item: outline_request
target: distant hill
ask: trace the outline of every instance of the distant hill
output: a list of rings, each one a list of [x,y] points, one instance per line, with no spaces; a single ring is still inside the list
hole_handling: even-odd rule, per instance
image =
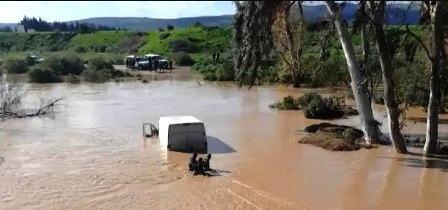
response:
[[[145,31],[157,29],[161,27],[164,28],[169,24],[177,28],[185,28],[194,24],[195,23],[200,23],[206,26],[227,26],[231,24],[233,20],[233,15],[224,15],[220,16],[213,16],[191,17],[185,18],[165,19],[141,17],[97,17],[77,20],[82,23],[92,23],[96,25],[101,25],[118,28],[125,28],[132,31]],[[386,22],[389,24],[415,24],[418,22],[419,14],[419,9],[415,6],[408,10],[407,5],[403,4],[391,4],[387,6],[388,13]],[[305,17],[310,21],[315,21],[320,19],[326,17],[328,13],[325,5],[305,5],[304,8]],[[345,19],[349,21],[353,20],[356,12],[357,5],[349,3],[345,5],[343,12]],[[17,24],[5,23],[0,23],[0,27],[3,25],[15,26]]]
[[[145,31],[159,28],[160,27],[165,28],[169,24],[173,25],[174,27],[183,28],[187,27],[195,23],[200,23],[207,26],[227,26],[231,24],[233,20],[233,15],[224,15],[220,16],[210,16],[169,19],[146,18],[132,17],[112,17],[92,18],[80,20],[78,21],[85,23],[92,23],[96,25],[103,25],[111,27],[127,28],[129,30],[134,30]],[[407,9],[407,5],[399,4],[391,4],[387,6],[388,13],[386,22],[389,24],[415,24],[418,22],[419,14],[418,8],[414,7]],[[327,16],[328,12],[325,5],[305,5],[303,10],[308,21],[315,21]],[[344,8],[343,13],[346,20],[352,21],[356,13],[357,5],[348,3]]]
[[[129,30],[148,31],[148,30],[157,29],[161,27],[164,28],[169,24],[177,28],[185,28],[190,26],[196,23],[200,23],[206,26],[227,26],[231,23],[233,19],[233,15],[223,15],[221,16],[214,16],[192,17],[185,18],[167,19],[163,19],[140,17],[105,17],[91,18],[79,20],[80,23],[92,23],[96,25],[103,25],[111,27],[112,26],[118,28],[125,28]]]
[[[419,8],[416,6],[412,6],[408,11],[408,5],[402,4],[389,4],[386,9],[387,11],[386,23],[395,25],[398,24],[417,24],[419,19]],[[308,21],[315,21],[325,17],[328,15],[328,11],[325,5],[316,5],[314,6],[304,6],[304,14]],[[349,21],[351,21],[354,19],[358,5],[356,4],[351,4],[349,3],[344,6],[343,12],[344,18]]]

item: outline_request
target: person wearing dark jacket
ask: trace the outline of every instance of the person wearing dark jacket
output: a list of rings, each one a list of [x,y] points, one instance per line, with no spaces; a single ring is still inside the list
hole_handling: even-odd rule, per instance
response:
[[[204,162],[202,158],[200,157],[198,160],[197,165],[196,169],[195,167],[194,175],[206,175],[204,171]]]
[[[159,66],[159,62],[156,58],[156,60],[154,60],[154,70],[158,71]]]
[[[197,166],[197,162],[198,163],[196,159],[197,157],[197,153],[193,153],[193,155],[190,159],[189,165],[187,166],[189,166],[189,170],[192,171],[196,171]]]
[[[209,154],[208,153],[207,158],[205,161],[204,167],[205,171],[211,171],[212,169],[210,167],[211,154]]]

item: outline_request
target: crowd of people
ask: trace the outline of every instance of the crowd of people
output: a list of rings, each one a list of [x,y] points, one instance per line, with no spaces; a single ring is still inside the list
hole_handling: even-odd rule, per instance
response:
[[[193,153],[193,155],[190,159],[190,161],[188,165],[189,169],[189,170],[193,172],[193,175],[202,175],[206,176],[210,174],[206,173],[213,170],[210,167],[211,154],[208,154],[206,159],[205,160],[201,157],[200,156],[198,160],[197,157],[197,153]]]

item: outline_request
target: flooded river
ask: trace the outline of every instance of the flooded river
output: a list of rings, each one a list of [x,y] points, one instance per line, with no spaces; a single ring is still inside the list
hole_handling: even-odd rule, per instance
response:
[[[0,123],[0,209],[215,209],[417,209],[448,209],[448,162],[443,160],[425,159],[411,155],[398,155],[388,146],[370,150],[361,149],[355,152],[330,152],[313,146],[297,144],[297,130],[319,121],[306,119],[300,111],[278,111],[268,108],[269,104],[288,95],[296,95],[301,91],[278,86],[264,86],[251,89],[239,89],[232,84],[199,83],[194,79],[170,77],[145,84],[140,82],[71,85],[67,84],[32,84],[28,86],[28,97],[23,100],[24,104],[34,104],[41,97],[65,97],[60,105],[55,108],[54,116],[11,120]],[[169,152],[159,146],[157,139],[143,139],[142,134],[142,122],[157,122],[158,118],[166,115],[193,115],[205,122],[209,145],[209,151],[213,154],[211,166],[221,171],[221,175],[212,177],[192,176],[185,168],[190,154]],[[410,124],[405,132],[424,133],[424,123]],[[349,125],[358,125],[357,117],[337,121]],[[384,118],[381,107],[376,107],[378,120]],[[441,132],[448,132],[447,125],[440,125]]]

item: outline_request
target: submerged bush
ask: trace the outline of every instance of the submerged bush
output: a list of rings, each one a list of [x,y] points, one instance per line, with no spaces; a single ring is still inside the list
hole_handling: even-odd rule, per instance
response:
[[[324,98],[320,95],[316,93],[307,93],[299,99],[301,105],[305,115],[305,117],[309,118],[318,119],[326,119],[340,117],[344,115],[342,108],[342,99],[334,97],[330,97]]]
[[[119,70],[109,69],[94,69],[90,68],[84,71],[83,70],[82,76],[85,82],[91,82],[100,83],[108,81],[109,79],[123,77],[129,77],[133,76],[131,74],[127,72],[123,72]]]
[[[291,96],[284,97],[283,100],[270,105],[271,108],[276,108],[282,110],[303,110],[304,114],[306,118],[321,119],[328,119],[340,117],[346,114],[353,114],[351,113],[344,113],[354,111],[349,109],[344,111],[344,104],[342,98],[332,97],[323,97],[316,93],[306,93],[306,94],[296,99]]]
[[[66,82],[73,84],[77,84],[80,83],[81,80],[80,79],[78,76],[71,74],[69,74],[66,79]]]
[[[275,104],[268,105],[272,108],[276,108],[282,110],[299,110],[299,104],[298,100],[294,99],[294,97],[290,96],[286,96],[288,97],[284,97],[282,101],[274,103]]]
[[[333,118],[340,117],[345,114],[342,109],[342,99],[340,98],[332,97],[324,98],[320,95],[316,93],[308,93],[303,96],[303,99],[299,99],[299,100],[303,108],[303,112],[306,118],[319,119],[328,119]],[[307,103],[303,105],[302,103]]]
[[[29,76],[30,82],[37,83],[53,83],[62,82],[62,80],[60,76],[58,74],[51,70],[47,70],[39,68],[34,68],[29,72]]]
[[[84,71],[83,70],[82,76],[84,80],[84,81],[88,82],[92,82],[99,83],[106,82],[109,78],[105,71],[99,70],[97,70],[91,69],[90,68]]]
[[[3,62],[2,68],[9,73],[14,74],[21,74],[26,73],[29,69],[26,60],[22,59],[13,58],[9,58]]]

